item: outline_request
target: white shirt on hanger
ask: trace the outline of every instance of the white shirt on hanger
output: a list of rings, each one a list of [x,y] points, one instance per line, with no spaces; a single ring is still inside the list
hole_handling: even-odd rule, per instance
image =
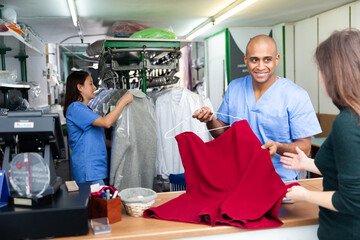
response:
[[[213,109],[210,100],[205,100],[199,95],[185,88],[172,88],[171,90],[158,97],[155,104],[157,123],[158,147],[156,163],[156,168],[157,174],[161,174],[163,178],[167,178],[171,174],[176,174],[183,173],[184,171],[175,136],[183,132],[190,131],[196,134],[205,142],[212,140],[212,138],[205,123],[202,123],[196,119],[192,118],[192,115],[194,111],[204,106],[207,106]]]

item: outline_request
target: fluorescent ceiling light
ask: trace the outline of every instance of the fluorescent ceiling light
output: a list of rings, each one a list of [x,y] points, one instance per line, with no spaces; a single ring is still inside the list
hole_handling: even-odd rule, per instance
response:
[[[192,32],[192,34],[190,31],[189,35],[186,36],[186,39],[191,40],[203,33],[212,27],[214,23],[212,22],[210,22],[208,23]]]
[[[233,15],[247,7],[256,2],[258,0],[246,0],[244,1],[238,5],[232,8],[228,11],[214,18],[214,24],[217,24],[232,16]]]
[[[72,18],[73,23],[76,28],[78,24],[78,20],[76,8],[74,0],[67,0],[70,11]]]
[[[205,21],[197,27],[195,28],[186,35],[186,39],[192,40],[193,39],[203,33],[214,25],[219,23],[223,21],[238,12],[244,9],[257,1],[258,0],[238,0],[233,2],[233,3],[229,5],[221,11],[214,15],[214,16],[210,17]]]

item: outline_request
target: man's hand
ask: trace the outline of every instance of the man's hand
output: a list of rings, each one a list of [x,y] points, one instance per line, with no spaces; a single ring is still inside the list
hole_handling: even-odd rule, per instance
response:
[[[212,121],[214,117],[213,113],[209,107],[204,106],[202,108],[195,111],[192,116],[193,118],[197,118],[200,122],[202,122],[206,123]]]
[[[265,143],[265,144],[261,146],[261,148],[269,150],[271,158],[273,158],[275,155],[277,151],[277,146],[276,142],[275,142],[271,140],[269,140],[269,141]]]

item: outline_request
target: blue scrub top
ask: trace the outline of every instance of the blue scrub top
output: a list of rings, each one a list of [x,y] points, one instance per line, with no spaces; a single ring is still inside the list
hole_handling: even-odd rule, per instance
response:
[[[95,113],[84,104],[80,102],[73,102],[68,108],[66,114],[66,119],[69,136],[69,145],[72,151],[71,156],[71,169],[74,180],[79,183],[107,178],[107,155],[104,128],[94,126],[90,125],[101,116]]]
[[[226,123],[231,124],[240,119],[232,118],[235,117],[247,120],[251,128],[262,144],[270,140],[282,143],[290,143],[297,139],[308,137],[321,133],[321,128],[310,99],[306,91],[289,80],[285,78],[280,78],[276,81],[270,87],[260,98],[256,103],[252,82],[252,78],[250,75],[243,78],[233,80],[229,85],[226,91],[223,102],[218,111],[220,113],[232,116],[233,117],[217,114],[217,118]],[[272,160],[276,171],[284,181],[289,181],[297,179],[297,171],[283,168],[281,163],[279,154],[275,154]]]

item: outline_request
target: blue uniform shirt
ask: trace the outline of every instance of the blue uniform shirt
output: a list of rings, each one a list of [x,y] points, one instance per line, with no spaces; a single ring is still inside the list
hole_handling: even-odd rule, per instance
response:
[[[297,139],[308,137],[320,133],[321,129],[310,99],[306,91],[289,80],[284,78],[280,78],[272,84],[256,103],[252,82],[252,78],[250,75],[243,78],[233,80],[229,85],[224,97],[223,102],[218,111],[220,113],[232,116],[217,115],[218,119],[226,123],[231,124],[239,119],[231,117],[236,117],[247,120],[254,133],[263,144],[270,140],[282,143],[290,143]],[[281,163],[279,154],[275,154],[272,161],[276,171],[284,181],[288,181],[297,179],[297,171],[283,168]]]
[[[71,169],[74,180],[79,183],[107,178],[107,155],[104,128],[94,126],[90,125],[101,116],[95,113],[84,104],[80,102],[73,102],[68,108],[66,114],[66,119],[69,136],[69,145],[72,151],[71,156]]]

